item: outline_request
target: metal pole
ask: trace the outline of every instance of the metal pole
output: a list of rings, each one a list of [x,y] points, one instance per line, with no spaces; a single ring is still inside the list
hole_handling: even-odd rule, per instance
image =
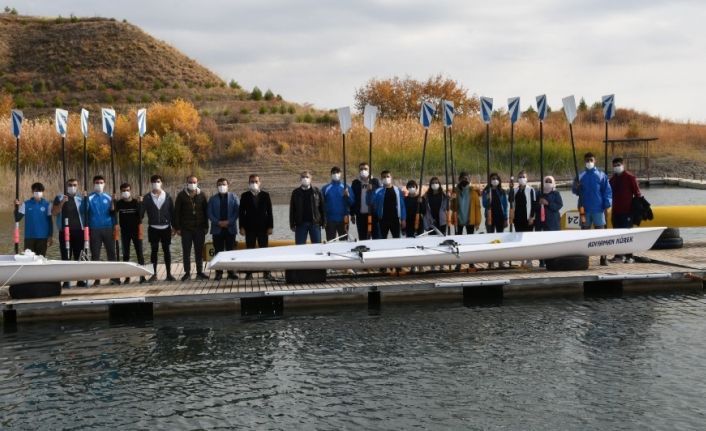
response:
[[[83,147],[83,158],[84,194],[84,216],[83,220],[84,226],[84,249],[80,259],[84,260],[90,260],[90,232],[88,224],[88,172],[87,138],[84,134]]]
[[[542,190],[543,190],[544,178],[544,169],[543,148],[543,123],[544,122],[540,121],[540,178],[542,186]]]
[[[16,199],[15,208],[15,215],[18,211],[19,207],[18,200],[19,202],[19,194],[20,178],[19,169],[20,141],[18,136],[16,139],[16,161],[15,166],[16,174],[15,201]],[[19,222],[16,221],[13,235],[14,239],[14,248],[15,254],[19,254],[19,239],[20,235],[19,228]]]
[[[490,149],[489,128],[489,124],[486,124],[486,178],[489,185],[490,183],[490,178],[489,180],[490,170]]]
[[[422,158],[421,164],[420,175],[419,190],[421,196],[421,192],[423,185],[423,177],[425,161],[426,149],[427,145],[428,133],[428,129],[425,129]]]
[[[143,176],[143,165],[142,144],[142,136],[140,136],[139,139],[139,144],[138,148],[139,154],[139,178],[138,193],[141,197],[142,196]]]
[[[111,160],[112,189],[113,195],[115,195],[117,190],[116,183],[116,178],[114,158],[114,151],[113,138],[111,135],[109,139],[110,144]],[[114,235],[116,255],[116,261],[119,261],[120,247],[119,239],[120,235],[119,228],[117,222],[114,227]]]
[[[448,195],[449,193],[449,174],[448,161],[447,138],[447,131],[444,125],[443,131],[444,153],[445,177],[445,183],[444,192],[446,196],[447,203],[446,208],[446,218],[447,216],[446,225],[446,230],[445,234],[449,235],[451,231],[451,227],[450,200]]]
[[[578,171],[578,167],[575,147],[573,133],[572,125],[570,122],[569,126],[570,130],[570,136],[572,148],[573,157],[573,161],[575,172],[575,178],[577,182],[579,177]]]
[[[372,168],[372,152],[373,138],[373,134],[371,131],[369,134],[369,162],[368,164],[370,172],[370,178],[372,178],[373,171]]]
[[[453,150],[452,130],[452,126],[448,128],[449,138],[449,144],[450,154],[451,164],[452,188],[455,188],[456,182],[455,160]]]
[[[62,136],[61,140],[62,162],[62,168],[63,182],[62,189],[65,194],[66,192],[67,170],[66,161],[65,142],[65,138]]]
[[[346,174],[347,173],[346,166],[346,137],[345,132],[343,135],[342,133],[343,141],[342,149],[343,155],[343,183],[345,184],[347,183],[347,179]]]
[[[608,121],[606,121],[605,124],[605,131],[604,152],[604,171],[607,175],[608,171]]]

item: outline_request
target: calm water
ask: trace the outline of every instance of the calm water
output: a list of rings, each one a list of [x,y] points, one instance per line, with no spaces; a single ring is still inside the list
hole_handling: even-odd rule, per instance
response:
[[[160,317],[144,326],[112,326],[104,322],[20,324],[19,332],[0,334],[0,429],[332,429],[597,429],[703,429],[706,422],[706,342],[706,299],[701,295],[653,295],[609,299],[508,301],[497,307],[468,308],[447,304],[385,306],[374,315],[361,308],[339,308],[332,314],[300,314],[272,320],[246,321],[227,315]]]
[[[660,188],[654,187],[643,191],[652,205],[700,205],[706,203],[706,191],[702,190],[679,188]],[[274,220],[273,239],[295,239],[289,227],[289,204],[277,204],[273,206],[274,214]],[[0,213],[0,254],[6,254],[13,253],[12,235],[13,231],[13,217],[10,212]],[[686,239],[706,239],[706,229],[682,229],[682,237]],[[576,204],[576,197],[572,195],[570,191],[562,191],[562,195],[565,205],[563,211],[574,208]],[[180,238],[176,236],[173,240],[171,250],[177,260],[181,260],[181,251]],[[54,245],[50,248],[48,253],[50,258],[59,258],[58,242],[55,235]],[[147,253],[149,253],[149,245],[145,242]],[[238,236],[239,240],[243,239]]]

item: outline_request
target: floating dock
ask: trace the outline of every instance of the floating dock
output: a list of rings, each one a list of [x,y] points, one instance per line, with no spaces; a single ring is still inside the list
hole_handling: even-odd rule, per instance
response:
[[[589,270],[550,272],[536,266],[532,268],[519,267],[517,261],[509,268],[485,269],[485,264],[473,269],[464,266],[460,272],[444,271],[399,274],[395,272],[350,274],[345,272],[330,274],[326,283],[304,284],[285,284],[283,273],[273,273],[275,279],[266,279],[255,273],[252,280],[246,280],[243,273],[238,280],[198,280],[139,284],[135,278],[130,284],[116,286],[108,285],[106,280],[98,287],[63,289],[61,296],[45,298],[16,300],[9,299],[6,286],[0,290],[0,307],[5,327],[32,320],[106,316],[112,320],[149,319],[162,313],[191,312],[213,309],[230,310],[243,316],[280,315],[294,307],[329,307],[338,304],[363,304],[375,308],[387,302],[423,300],[456,300],[465,304],[500,302],[504,298],[538,295],[618,295],[628,291],[692,289],[703,290],[706,276],[706,241],[685,243],[683,248],[674,250],[648,251],[637,256],[637,262],[632,264],[612,263],[608,266],[598,266],[598,258],[592,258]],[[174,275],[178,280],[184,272],[180,264],[173,264]],[[165,266],[158,267],[158,279],[164,280]]]

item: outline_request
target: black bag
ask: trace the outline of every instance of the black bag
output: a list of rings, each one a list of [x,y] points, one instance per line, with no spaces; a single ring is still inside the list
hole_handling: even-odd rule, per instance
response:
[[[643,220],[653,220],[654,217],[653,212],[651,209],[651,205],[643,195],[638,197],[634,197],[632,201],[632,220],[634,225],[639,226]]]

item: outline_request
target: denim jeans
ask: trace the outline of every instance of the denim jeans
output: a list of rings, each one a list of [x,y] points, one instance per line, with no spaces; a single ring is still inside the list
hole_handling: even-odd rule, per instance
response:
[[[297,245],[301,244],[305,244],[308,236],[310,237],[311,243],[321,243],[321,225],[315,224],[308,222],[306,222],[299,225],[295,226],[295,242]]]

